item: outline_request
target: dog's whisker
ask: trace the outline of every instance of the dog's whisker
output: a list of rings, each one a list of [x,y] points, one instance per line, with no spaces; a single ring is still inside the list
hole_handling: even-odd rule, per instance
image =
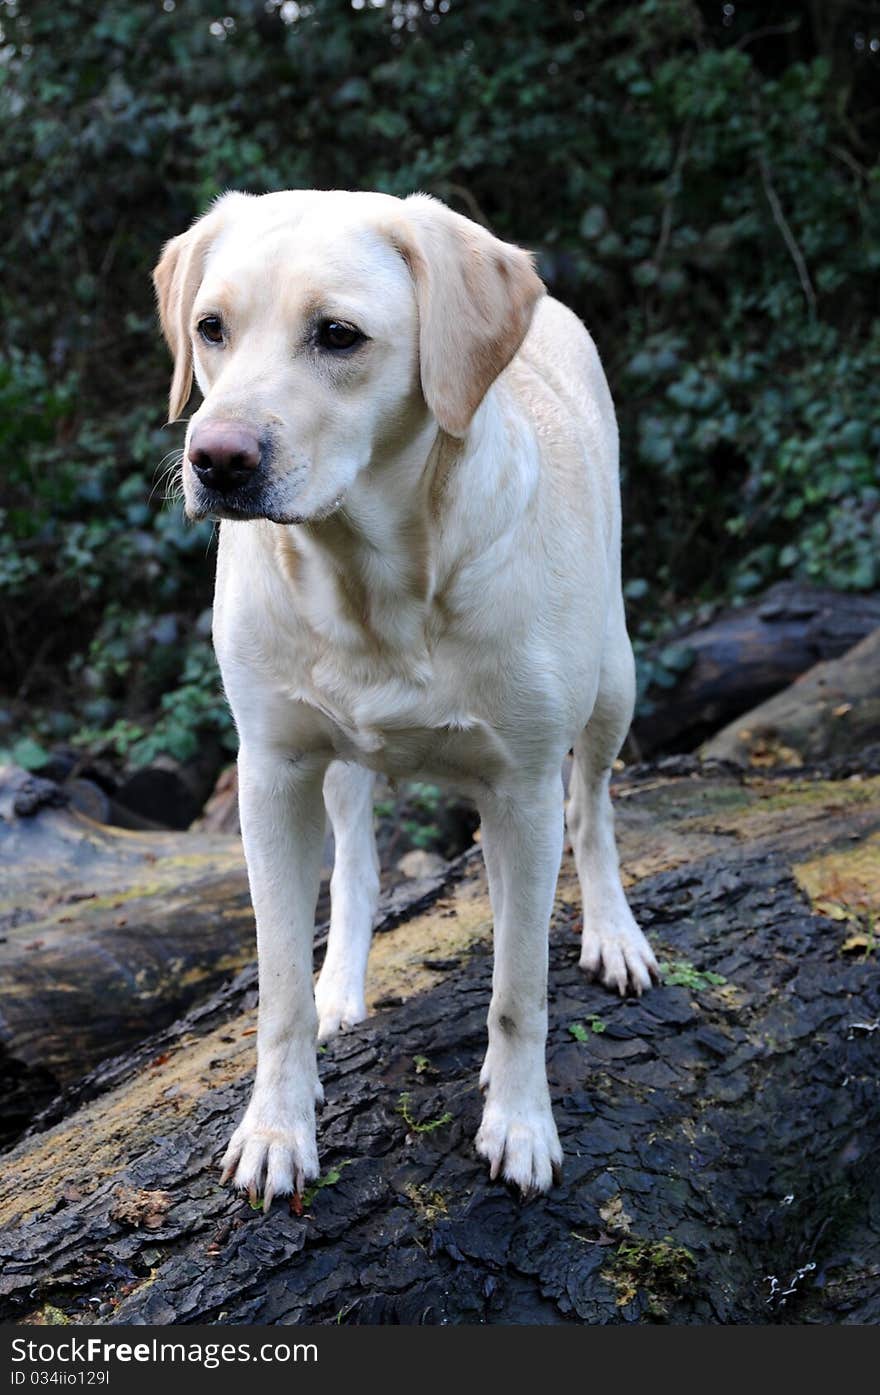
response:
[[[154,495],[161,490],[163,503],[172,503],[183,497],[182,471],[183,459],[183,450],[177,449],[167,453],[157,465],[154,474],[154,482],[149,495],[148,502],[152,502]]]

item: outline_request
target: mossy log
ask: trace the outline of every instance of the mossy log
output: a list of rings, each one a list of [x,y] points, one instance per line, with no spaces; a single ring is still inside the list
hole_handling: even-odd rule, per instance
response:
[[[218,834],[129,831],[97,822],[67,804],[63,788],[14,768],[0,768],[0,1146],[8,1144],[65,1088],[70,1088],[104,1060],[158,1032],[252,961],[255,945],[254,924],[240,837]],[[318,909],[319,923],[329,914],[329,870],[325,869]],[[385,900],[385,918],[414,895],[408,888]]]
[[[728,723],[791,684],[815,664],[840,657],[880,625],[880,595],[850,594],[782,582],[753,604],[722,612],[708,624],[687,629],[650,646],[643,657],[648,667],[653,661],[664,668],[664,651],[676,650],[676,662],[684,666],[677,680],[670,673],[670,688],[651,687],[648,702],[632,726],[632,753],[641,759],[662,752],[690,751]]]
[[[0,1316],[6,1320],[129,1323],[872,1323],[880,1320],[880,1175],[878,1171],[880,994],[874,938],[880,903],[880,777],[867,767],[833,779],[750,776],[684,759],[617,785],[616,802],[623,866],[632,904],[665,966],[666,982],[640,1000],[620,1000],[584,980],[577,969],[579,896],[569,857],[564,860],[551,932],[549,1076],[565,1157],[564,1180],[548,1196],[525,1204],[489,1177],[471,1147],[481,1108],[477,1084],[491,979],[491,917],[479,851],[461,858],[444,884],[389,919],[375,941],[370,973],[372,1016],[319,1055],[327,1102],[320,1120],[321,1184],[265,1216],[218,1182],[218,1157],[248,1094],[254,1058],[255,988],[252,967],[154,1040],[100,1068],[49,1116],[58,1122],[25,1138],[5,1157],[0,1184]]]
[[[768,767],[808,764],[862,749],[869,744],[880,743],[880,627],[840,658],[816,665],[792,685],[727,726],[700,749],[704,757]]]
[[[0,1139],[6,1142],[63,1086],[86,1074],[95,1064],[174,1020],[198,997],[207,995],[252,958],[254,930],[240,841],[229,837],[132,832],[100,824],[65,805],[57,786],[7,767],[0,772]]]

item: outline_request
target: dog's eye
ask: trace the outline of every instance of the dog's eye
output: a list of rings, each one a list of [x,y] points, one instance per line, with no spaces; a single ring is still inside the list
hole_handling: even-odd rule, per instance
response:
[[[217,316],[206,316],[199,321],[197,326],[199,334],[204,341],[213,345],[221,345],[224,341],[224,334],[222,320]]]
[[[318,326],[317,341],[322,348],[335,351],[342,351],[352,349],[365,338],[362,332],[352,325],[337,320],[325,320]]]

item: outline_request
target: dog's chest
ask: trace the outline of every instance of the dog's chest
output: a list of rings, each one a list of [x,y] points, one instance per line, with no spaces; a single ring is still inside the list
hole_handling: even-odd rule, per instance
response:
[[[336,757],[354,760],[394,779],[423,774],[452,779],[493,779],[509,762],[504,742],[479,710],[477,696],[460,673],[456,677],[443,662],[435,662],[425,654],[402,668],[398,663],[385,667],[374,658],[360,665],[352,656],[325,653],[306,669],[290,695],[298,708],[312,714]]]
[[[500,739],[484,724],[480,723],[464,728],[359,729],[354,732],[338,727],[334,728],[332,738],[334,754],[340,758],[353,760],[393,779],[423,776],[453,780],[459,784],[492,782],[507,766],[506,754]]]
[[[332,588],[315,585],[313,576],[293,597],[275,572],[255,571],[246,596],[240,568],[236,568],[234,605],[222,595],[219,615],[215,610],[215,640],[227,691],[244,741],[251,728],[260,739],[291,751],[312,751],[356,762],[396,779],[423,774],[460,782],[493,780],[511,765],[506,741],[499,734],[506,705],[494,673],[490,643],[465,644],[447,629],[447,618],[409,596],[380,605],[372,592],[368,624],[359,624]]]

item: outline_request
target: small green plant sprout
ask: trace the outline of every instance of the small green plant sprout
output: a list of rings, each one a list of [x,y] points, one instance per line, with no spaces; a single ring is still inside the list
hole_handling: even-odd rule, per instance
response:
[[[688,1249],[674,1243],[671,1237],[667,1236],[659,1241],[635,1239],[622,1241],[601,1276],[617,1291],[617,1307],[624,1307],[630,1304],[641,1290],[646,1295],[648,1312],[656,1317],[666,1317],[669,1302],[682,1292],[695,1274],[696,1264],[694,1257]]]
[[[352,1163],[353,1159],[346,1159],[320,1176],[314,1184],[303,1192],[301,1199],[303,1208],[308,1209],[313,1203],[318,1193],[322,1190],[339,1182],[343,1169]]]
[[[678,986],[687,988],[693,991],[699,991],[715,986],[723,986],[726,982],[725,977],[714,972],[698,970],[689,960],[668,961],[659,966],[664,986],[674,987]]]
[[[423,1055],[416,1055],[412,1058],[417,1075],[421,1075],[433,1073],[433,1069],[428,1058]]]
[[[402,1092],[399,1098],[396,1112],[400,1114],[411,1132],[419,1134],[429,1133],[452,1122],[453,1116],[450,1112],[446,1112],[436,1119],[424,1122],[417,1122],[410,1113],[410,1092]]]
[[[606,1030],[607,1024],[598,1014],[591,1014],[583,1022],[574,1022],[567,1027],[569,1032],[578,1042],[587,1042],[590,1034],[601,1034]]]

